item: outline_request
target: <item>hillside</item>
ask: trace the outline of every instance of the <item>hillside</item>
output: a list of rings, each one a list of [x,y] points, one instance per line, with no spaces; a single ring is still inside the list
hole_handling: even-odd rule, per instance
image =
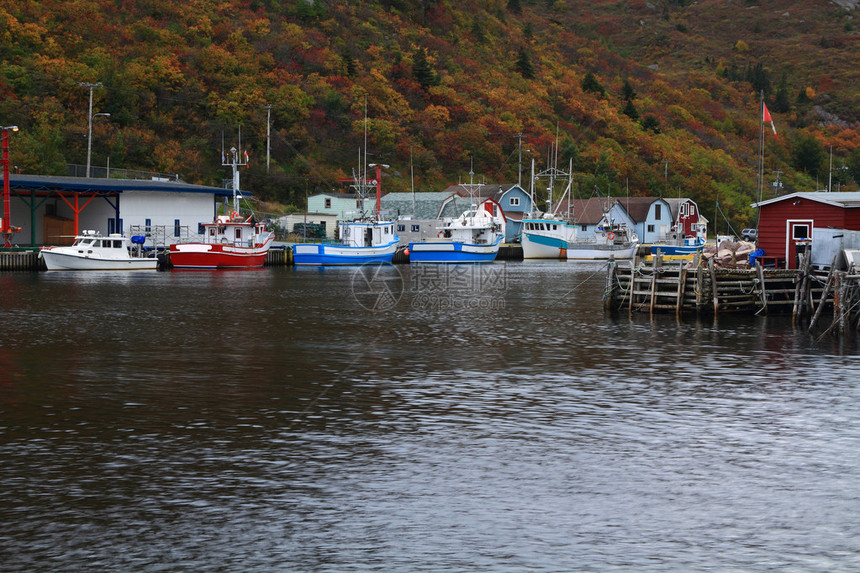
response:
[[[336,188],[358,165],[366,131],[369,162],[390,164],[383,178],[386,191],[408,191],[414,182],[417,191],[438,190],[473,172],[489,181],[517,181],[521,153],[524,183],[532,157],[544,169],[549,148],[559,134],[559,165],[573,158],[578,196],[589,196],[596,187],[607,194],[692,196],[708,214],[718,205],[736,227],[747,225],[753,214],[748,205],[755,198],[759,124],[759,93],[763,91],[780,139],[765,131],[765,193],[778,170],[786,193],[826,187],[832,146],[834,187],[856,190],[860,175],[860,108],[857,3],[845,0],[584,1],[578,0],[383,0],[359,2],[300,0],[287,4],[265,0],[169,2],[165,0],[60,0],[48,3],[0,1],[0,124],[20,126],[11,144],[11,161],[23,173],[66,174],[66,164],[86,162],[89,89],[81,84],[96,83],[93,111],[112,115],[93,119],[93,164],[178,174],[191,183],[219,184],[228,174],[221,164],[221,144],[236,145],[239,131],[252,160],[241,181],[259,198],[303,207],[307,193]],[[271,164],[266,168],[267,116],[271,118]]]

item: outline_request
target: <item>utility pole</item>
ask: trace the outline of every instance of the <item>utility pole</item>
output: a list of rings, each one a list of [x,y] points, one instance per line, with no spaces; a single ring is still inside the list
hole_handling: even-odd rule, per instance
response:
[[[271,116],[271,112],[272,106],[268,105],[263,108],[267,110],[267,140],[266,163],[267,168],[266,170],[267,174],[269,173],[270,163],[270,138]]]
[[[521,175],[522,147],[521,142],[525,134],[519,133],[514,136],[518,139],[518,186],[522,187],[521,186]]]
[[[88,145],[87,150],[86,173],[88,179],[91,175],[91,152],[92,130],[92,123],[93,115],[92,111],[93,105],[93,89],[97,87],[102,87],[103,84],[99,83],[80,83],[81,86],[89,89],[88,129]]]

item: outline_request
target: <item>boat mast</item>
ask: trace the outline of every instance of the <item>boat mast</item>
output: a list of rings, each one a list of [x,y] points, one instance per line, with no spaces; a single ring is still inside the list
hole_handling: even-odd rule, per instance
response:
[[[231,147],[230,152],[231,155],[229,163],[225,161],[222,161],[222,166],[232,166],[232,181],[233,203],[233,211],[239,214],[239,200],[240,196],[239,191],[239,167],[248,164],[245,162],[240,162],[239,157],[239,153],[235,147]]]

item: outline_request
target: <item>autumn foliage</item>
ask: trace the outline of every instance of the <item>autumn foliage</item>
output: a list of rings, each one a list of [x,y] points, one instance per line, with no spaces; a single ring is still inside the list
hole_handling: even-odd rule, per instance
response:
[[[588,196],[597,188],[608,194],[691,196],[707,211],[718,201],[738,226],[749,222],[757,192],[756,170],[759,136],[759,93],[765,93],[781,138],[765,133],[765,179],[780,170],[785,192],[814,190],[827,180],[831,145],[841,188],[856,190],[860,171],[860,96],[858,92],[857,33],[851,30],[851,13],[835,5],[808,0],[703,2],[484,0],[268,1],[64,0],[45,2],[0,0],[0,124],[20,126],[12,147],[12,162],[22,172],[63,175],[67,165],[85,162],[88,92],[81,83],[102,83],[94,92],[94,111],[112,114],[93,122],[93,164],[180,174],[185,181],[218,185],[227,175],[221,164],[221,145],[236,145],[239,133],[253,160],[242,181],[258,197],[302,207],[307,193],[332,189],[357,166],[366,139],[370,162],[389,164],[383,186],[392,191],[416,190],[439,190],[463,177],[470,167],[489,182],[510,182],[527,177],[532,157],[542,169],[558,136],[560,165],[573,157],[577,196]],[[271,117],[271,163],[266,167],[267,117]]]

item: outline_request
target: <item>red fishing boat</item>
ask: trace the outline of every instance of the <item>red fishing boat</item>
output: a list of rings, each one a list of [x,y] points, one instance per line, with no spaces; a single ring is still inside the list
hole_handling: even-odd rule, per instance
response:
[[[175,268],[196,268],[205,269],[262,267],[274,237],[266,228],[265,223],[255,223],[250,216],[244,220],[235,210],[231,216],[220,216],[212,223],[204,224],[203,241],[173,244],[169,248],[171,265]]]
[[[253,216],[244,217],[239,214],[239,174],[238,167],[245,163],[239,163],[237,150],[232,147],[233,187],[233,212],[228,216],[217,216],[215,222],[204,224],[203,239],[193,242],[170,244],[169,255],[170,264],[175,268],[216,269],[262,267],[275,236],[268,231],[265,223],[253,222]]]

